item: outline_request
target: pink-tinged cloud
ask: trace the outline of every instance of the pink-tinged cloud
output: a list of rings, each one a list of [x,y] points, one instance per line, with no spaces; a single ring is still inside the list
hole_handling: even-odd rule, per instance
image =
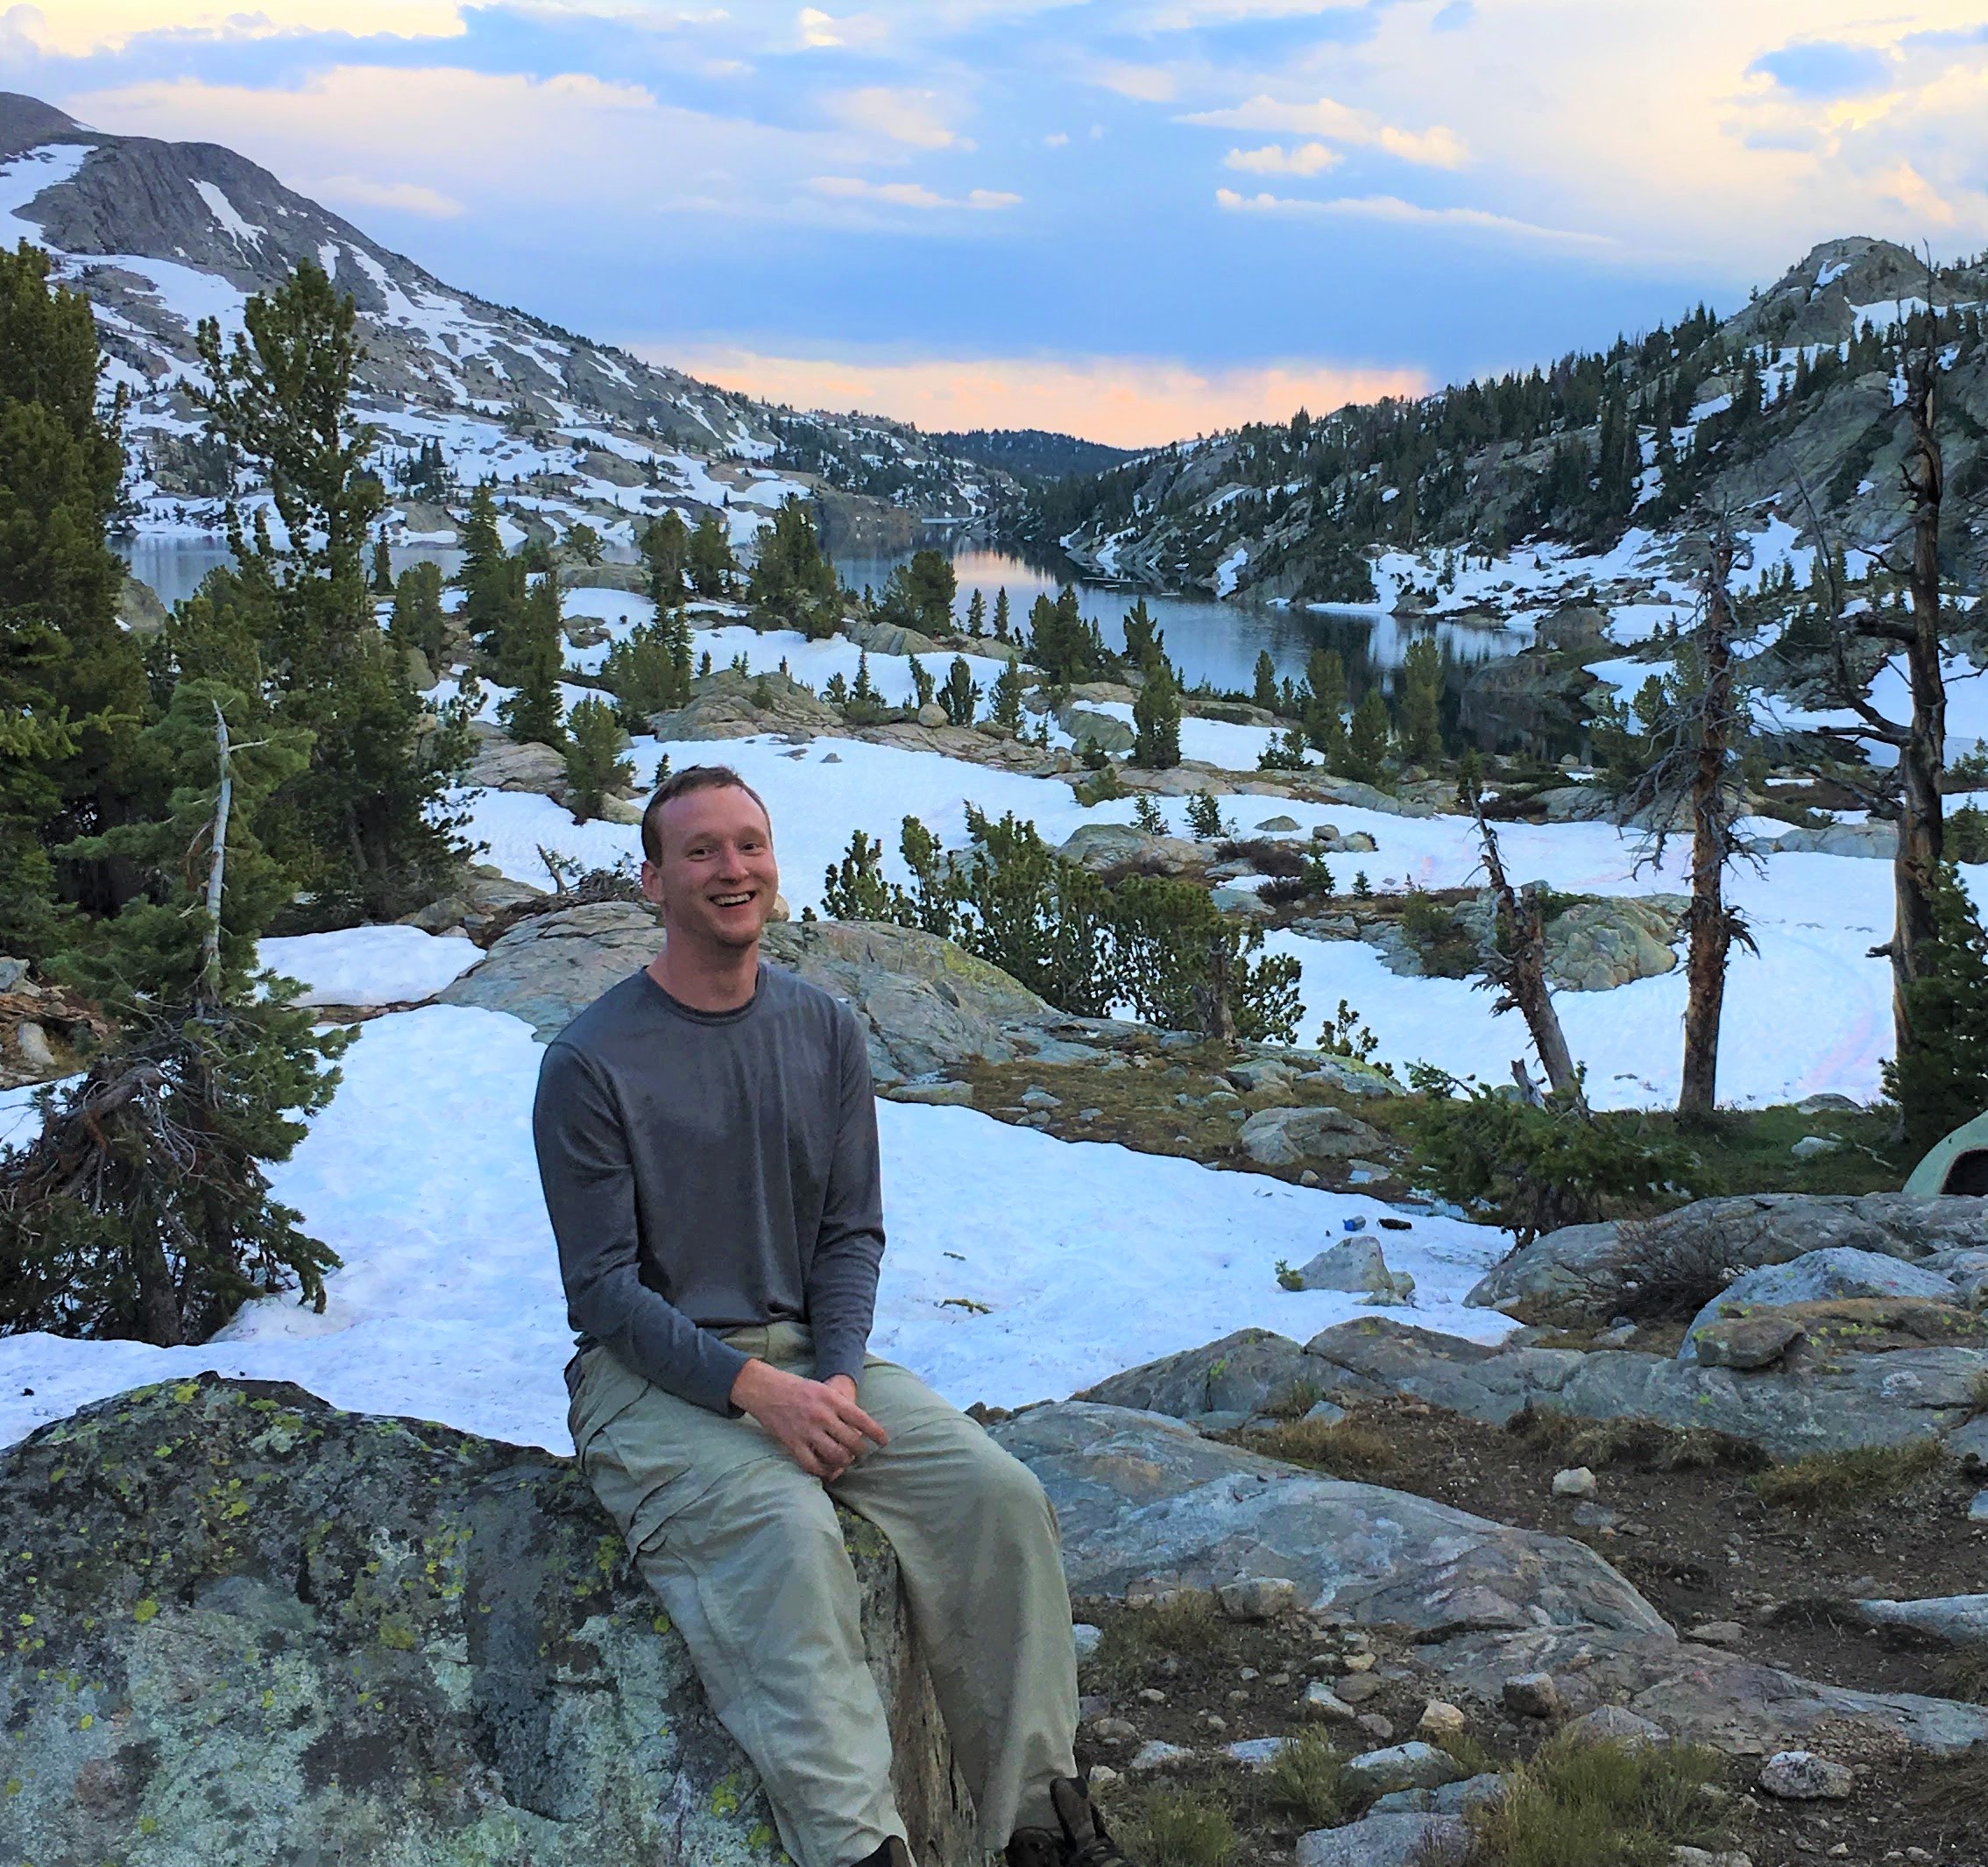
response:
[[[1294,361],[1207,370],[1164,359],[996,357],[900,361],[780,357],[743,350],[639,343],[629,345],[638,355],[766,400],[803,408],[859,409],[908,421],[928,431],[980,428],[1038,428],[1128,448],[1156,446],[1187,435],[1214,432],[1250,421],[1285,420],[1301,406],[1316,415],[1351,402],[1424,393],[1431,385],[1420,371]]]
[[[1463,167],[1469,153],[1461,137],[1441,124],[1420,131],[1404,130],[1326,96],[1309,103],[1280,101],[1261,93],[1235,106],[1184,115],[1179,122],[1201,126],[1287,133],[1376,148],[1410,164],[1454,170]]]
[[[1581,231],[1546,227],[1487,211],[1464,207],[1429,208],[1391,196],[1345,197],[1322,201],[1279,196],[1263,191],[1247,196],[1225,187],[1216,189],[1217,206],[1228,212],[1301,217],[1348,217],[1466,230],[1515,239],[1595,249],[1613,249],[1618,243],[1608,237]]]

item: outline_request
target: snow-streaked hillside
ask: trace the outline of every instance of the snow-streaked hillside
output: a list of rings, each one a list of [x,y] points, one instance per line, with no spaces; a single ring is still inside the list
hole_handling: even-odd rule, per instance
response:
[[[776,410],[454,288],[230,149],[99,133],[32,98],[0,93],[0,239],[32,241],[51,251],[59,279],[90,297],[111,382],[131,394],[131,493],[142,531],[213,528],[226,485],[183,385],[198,372],[195,331],[212,317],[226,337],[239,330],[248,295],[279,286],[299,263],[316,262],[356,303],[367,353],[358,376],[360,413],[380,428],[397,538],[439,541],[453,530],[438,487],[403,477],[403,460],[438,445],[454,493],[491,476],[563,525],[583,517],[626,544],[636,526],[667,506],[739,507],[734,531],[748,537],[785,494],[825,488],[855,508],[849,520],[860,528],[866,510],[959,520],[985,512],[1006,476],[948,452],[892,421]]]

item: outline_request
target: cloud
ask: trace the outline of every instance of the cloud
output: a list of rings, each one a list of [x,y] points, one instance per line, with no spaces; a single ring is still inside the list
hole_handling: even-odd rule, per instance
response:
[[[858,13],[837,18],[815,7],[804,7],[797,14],[796,24],[801,45],[807,49],[840,48],[876,44],[888,37],[888,24],[875,14]]]
[[[1878,187],[1921,222],[1944,228],[1956,225],[1960,217],[1956,209],[1909,162],[1901,161],[1877,178]]]
[[[1175,74],[1163,67],[1109,62],[1094,67],[1090,74],[1093,84],[1142,103],[1166,103],[1173,100],[1178,88]]]
[[[1231,149],[1225,159],[1225,166],[1232,169],[1263,174],[1314,175],[1343,161],[1343,155],[1321,143],[1310,142],[1288,150],[1275,144],[1254,150]]]
[[[1226,187],[1216,190],[1217,206],[1228,212],[1305,216],[1321,216],[1358,218],[1404,224],[1449,227],[1574,247],[1612,249],[1618,244],[1610,237],[1544,226],[1475,209],[1462,207],[1430,208],[1388,195],[1342,198],[1327,201],[1294,199],[1261,193],[1247,197]]]
[[[1149,32],[1183,32],[1261,22],[1293,20],[1366,11],[1368,0],[1163,0],[1130,21],[1135,29]]]
[[[378,35],[412,39],[460,37],[466,31],[460,0],[253,0],[246,6],[237,0],[65,0],[51,4],[10,7],[0,18],[42,52],[75,57],[117,50],[141,35],[169,32],[236,39],[335,32],[358,38]]]
[[[329,205],[356,209],[378,208],[435,218],[456,218],[465,213],[463,203],[435,189],[415,182],[371,180],[348,174],[298,183],[298,191]]]
[[[1328,138],[1333,141],[1374,147],[1409,163],[1447,169],[1461,168],[1469,159],[1464,143],[1452,130],[1440,126],[1420,132],[1400,130],[1324,96],[1312,103],[1290,103],[1260,93],[1239,105],[1182,116],[1180,122],[1202,126],[1292,133]]]
[[[1476,9],[1472,0],[1449,0],[1432,19],[1431,27],[1433,32],[1445,32],[1459,30],[1471,24],[1476,17]]]
[[[1301,405],[1318,414],[1356,401],[1421,393],[1430,385],[1420,371],[1346,366],[1302,360],[1202,368],[1177,360],[1129,357],[984,357],[917,359],[792,357],[727,347],[704,348],[649,342],[630,344],[638,354],[744,392],[801,407],[857,408],[909,421],[928,430],[1030,427],[1075,434],[1111,444],[1137,448],[1261,420],[1284,420]]]
[[[833,175],[811,177],[809,186],[815,193],[830,199],[869,201],[919,209],[964,209],[985,211],[1001,209],[1020,204],[1022,197],[1013,193],[980,188],[971,189],[964,198],[949,198],[916,183],[876,183],[860,178]]]
[[[1808,98],[1836,98],[1884,89],[1892,80],[1895,61],[1879,48],[1830,41],[1814,41],[1791,45],[1756,58],[1748,72],[1766,76],[1783,90]]]
[[[831,95],[824,102],[831,115],[847,125],[913,147],[930,149],[954,148],[969,151],[975,145],[958,135],[944,117],[944,101],[933,90],[873,87]]]

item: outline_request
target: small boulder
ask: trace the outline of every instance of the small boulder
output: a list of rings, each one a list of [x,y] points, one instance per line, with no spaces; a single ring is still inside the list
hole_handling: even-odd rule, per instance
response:
[[[1456,1816],[1435,1814],[1376,1814],[1342,1828],[1312,1831],[1298,1837],[1297,1867],[1433,1867],[1433,1863],[1467,1859],[1470,1846],[1470,1829]]]
[[[1548,1719],[1557,1716],[1561,1709],[1561,1700],[1555,1682],[1549,1673],[1538,1672],[1508,1678],[1502,1682],[1501,1695],[1506,1708],[1518,1716]]]
[[[1458,1706],[1446,1701],[1432,1700],[1426,1706],[1418,1724],[1417,1729],[1436,1742],[1461,1736],[1467,1728],[1467,1716]]]
[[[1309,1682],[1300,1700],[1300,1710],[1308,1716],[1334,1722],[1353,1723],[1358,1715],[1354,1707],[1321,1680]]]
[[[1742,1318],[1750,1311],[1835,1299],[1907,1298],[1953,1302],[1956,1294],[1950,1277],[1877,1252],[1844,1247],[1808,1252],[1788,1261],[1744,1271],[1701,1308],[1687,1330],[1678,1359],[1687,1361],[1699,1359],[1694,1337],[1701,1327],[1720,1321]]]
[[[1348,1760],[1342,1768],[1342,1779],[1350,1790],[1373,1794],[1412,1788],[1432,1788],[1462,1779],[1469,1773],[1447,1752],[1428,1743],[1418,1740],[1360,1754]]]
[[[1790,1154],[1794,1159],[1803,1161],[1841,1151],[1844,1144],[1841,1141],[1832,1137],[1811,1134],[1800,1138],[1790,1148]]]
[[[1238,1138],[1245,1154],[1260,1164],[1269,1166],[1302,1166],[1315,1161],[1343,1161],[1386,1149],[1385,1138],[1369,1125],[1341,1110],[1328,1107],[1275,1107],[1256,1112],[1242,1126]]]
[[[1293,1287],[1301,1290],[1362,1294],[1390,1303],[1404,1302],[1414,1294],[1415,1280],[1411,1275],[1389,1269],[1378,1242],[1370,1237],[1356,1236],[1344,1240],[1314,1256],[1296,1272]]]
[[[1300,827],[1296,820],[1286,815],[1277,815],[1263,821],[1256,826],[1258,831],[1269,833],[1287,833],[1295,831]]]
[[[1592,1743],[1611,1742],[1630,1745],[1669,1743],[1671,1735],[1660,1725],[1621,1706],[1602,1705],[1574,1719],[1564,1728],[1571,1742]]]
[[[1762,1792],[1785,1800],[1847,1800],[1854,1786],[1854,1776],[1849,1767],[1805,1750],[1781,1751],[1769,1757],[1758,1774],[1758,1782]]]
[[[1295,1073],[1290,1065],[1278,1060],[1267,1058],[1247,1061],[1232,1066],[1224,1072],[1226,1079],[1238,1091],[1246,1093],[1266,1090],[1280,1089],[1294,1078]]]
[[[1220,1586],[1216,1591],[1217,1602],[1226,1617],[1237,1622],[1261,1622],[1272,1620],[1297,1607],[1298,1591],[1295,1582],[1283,1577],[1251,1577]]]
[[[1145,1774],[1179,1768],[1195,1760],[1195,1752],[1191,1749],[1174,1745],[1161,1740],[1152,1739],[1144,1743],[1130,1759],[1127,1768],[1134,1773]]]
[[[1552,1482],[1552,1492],[1554,1496],[1583,1499],[1592,1498],[1596,1494],[1597,1483],[1593,1471],[1586,1467],[1565,1468],[1555,1475]]]
[[[1694,1359],[1703,1366],[1746,1370],[1765,1368],[1779,1359],[1805,1332],[1801,1322],[1772,1312],[1703,1326],[1694,1332]]]
[[[942,728],[950,723],[944,708],[934,703],[926,703],[917,709],[916,716],[916,722],[920,726],[933,729]]]

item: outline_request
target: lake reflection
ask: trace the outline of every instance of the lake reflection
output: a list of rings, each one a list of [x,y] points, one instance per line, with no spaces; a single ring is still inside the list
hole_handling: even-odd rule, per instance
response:
[[[1167,651],[1191,685],[1205,681],[1219,690],[1249,690],[1258,654],[1268,651],[1279,678],[1303,679],[1307,657],[1316,648],[1337,648],[1344,658],[1354,698],[1376,680],[1389,687],[1411,640],[1432,632],[1453,672],[1446,685],[1454,689],[1468,667],[1522,649],[1530,638],[1515,633],[1451,624],[1404,625],[1370,608],[1314,610],[1216,600],[1205,595],[1148,594],[1144,600],[1163,630]],[[1005,587],[1017,626],[1022,625],[1037,595],[1056,596],[1064,580],[1058,571],[1008,552],[962,542],[950,551],[959,585],[955,612],[963,624],[973,591],[983,592],[990,620],[997,592]],[[226,544],[217,538],[210,541],[138,539],[122,546],[134,575],[150,585],[169,606],[190,596],[209,570],[230,558]],[[1082,614],[1097,623],[1108,647],[1123,647],[1122,617],[1139,593],[1120,586],[1079,582],[1077,586]],[[880,591],[909,552],[869,556],[838,555],[833,561],[842,582],[852,590]],[[437,561],[448,575],[460,563],[460,551],[431,547],[400,548],[391,553],[394,572],[421,560]]]

